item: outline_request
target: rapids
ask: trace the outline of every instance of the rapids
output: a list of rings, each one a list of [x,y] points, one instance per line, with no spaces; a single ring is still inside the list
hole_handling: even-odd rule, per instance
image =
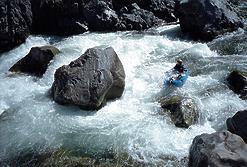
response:
[[[99,33],[88,33],[64,38],[45,36],[30,36],[25,43],[11,51],[0,55],[0,160],[6,160],[29,151],[40,152],[62,148],[71,150],[81,155],[92,155],[100,157],[106,154],[127,154],[137,161],[155,165],[162,163],[166,166],[170,166],[166,157],[172,156],[178,159],[188,156],[188,151],[194,137],[203,133],[211,133],[225,128],[225,120],[236,112],[247,108],[247,103],[229,90],[225,83],[225,78],[232,69],[246,70],[247,60],[245,55],[220,55],[216,52],[211,50],[205,43],[194,42],[180,38],[178,25],[172,25],[156,28],[143,33],[133,32]],[[113,47],[123,64],[126,74],[126,86],[123,96],[119,99],[107,103],[105,107],[96,112],[85,112],[75,106],[62,106],[55,103],[49,96],[49,90],[53,82],[55,70],[61,66],[69,63],[84,53],[86,49],[100,45],[108,45]],[[195,100],[200,110],[200,119],[198,123],[187,129],[176,128],[169,117],[160,114],[161,109],[158,100],[167,93],[162,91],[162,83],[164,72],[172,68],[177,58],[182,58],[192,73],[183,87],[174,90],[168,94],[178,94],[191,97]],[[7,70],[30,51],[32,46],[55,45],[61,52],[50,64],[48,69],[42,78],[38,79],[27,75],[12,74]],[[242,29],[234,33],[244,33]],[[233,33],[221,38],[226,38]]]

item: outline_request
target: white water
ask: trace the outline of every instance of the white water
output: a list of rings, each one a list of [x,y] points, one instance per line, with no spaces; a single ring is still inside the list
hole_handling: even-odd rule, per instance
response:
[[[174,156],[180,159],[188,155],[189,147],[194,137],[203,133],[211,133],[224,127],[225,120],[239,110],[246,109],[247,104],[225,86],[224,79],[233,66],[232,62],[237,59],[240,64],[234,64],[234,68],[242,66],[247,63],[246,58],[240,55],[233,57],[222,57],[208,48],[206,44],[188,42],[179,40],[173,35],[147,35],[127,32],[101,34],[91,33],[70,37],[60,40],[55,38],[39,36],[32,36],[28,38],[26,43],[11,51],[0,56],[0,114],[2,114],[0,121],[0,159],[12,157],[26,151],[34,150],[39,151],[61,147],[75,150],[80,152],[92,154],[103,154],[108,151],[119,154],[128,152],[134,159],[154,164],[163,161],[162,156]],[[106,106],[97,112],[85,112],[76,107],[58,105],[49,98],[48,92],[52,84],[55,70],[61,66],[68,63],[82,55],[86,49],[99,45],[108,45],[113,47],[123,63],[126,74],[126,87],[122,98],[112,102],[108,102]],[[168,117],[160,115],[160,107],[157,101],[161,95],[160,83],[164,72],[172,68],[177,58],[182,58],[191,70],[192,75],[181,89],[177,89],[172,93],[193,97],[200,109],[200,121],[188,129],[176,128]],[[31,47],[39,46],[52,44],[61,50],[60,54],[53,60],[43,78],[39,79],[25,75],[18,75],[10,76],[8,69],[18,60],[23,57],[29,52]],[[177,28],[175,25],[156,30],[164,33]]]

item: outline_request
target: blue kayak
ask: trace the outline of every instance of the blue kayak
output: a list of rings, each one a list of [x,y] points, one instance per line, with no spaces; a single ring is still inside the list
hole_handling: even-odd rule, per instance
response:
[[[177,74],[174,71],[172,72],[167,73],[168,76],[165,77],[163,85],[164,87],[167,86],[172,85],[176,87],[182,87],[188,78],[189,74],[189,70],[185,69],[184,68],[184,73],[181,74],[183,75],[181,75],[176,79],[172,79],[172,75]]]

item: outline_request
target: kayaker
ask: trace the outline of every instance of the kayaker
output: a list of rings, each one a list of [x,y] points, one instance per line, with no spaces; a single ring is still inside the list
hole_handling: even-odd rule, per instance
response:
[[[176,71],[179,72],[181,68],[183,70],[184,70],[183,61],[180,59],[179,59],[176,61],[176,65],[172,68]]]
[[[178,70],[177,69],[178,73],[178,74],[171,77],[170,82],[170,84],[173,80],[177,80],[181,78],[179,77],[182,77],[184,74],[184,68],[183,67],[181,68]]]

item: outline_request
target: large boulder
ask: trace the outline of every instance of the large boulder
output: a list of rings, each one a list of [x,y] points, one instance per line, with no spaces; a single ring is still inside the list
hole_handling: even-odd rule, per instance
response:
[[[31,0],[32,4],[33,18],[32,33],[47,34],[57,35],[64,36],[68,35],[84,33],[88,30],[87,24],[84,17],[83,12],[84,0],[75,0],[71,1],[65,0]]]
[[[247,74],[243,72],[236,71],[232,71],[234,72],[231,72],[227,78],[228,85],[230,89],[234,91],[236,93],[240,95],[240,98],[245,99],[247,98]]]
[[[85,18],[89,26],[90,30],[104,31],[109,30],[116,30],[117,23],[119,22],[118,16],[114,10],[112,9],[112,5],[111,1],[107,1],[93,0],[91,1],[90,1],[84,6],[84,10],[83,10]]]
[[[162,108],[169,111],[171,118],[172,121],[174,122],[175,126],[180,127],[187,128],[193,124],[195,124],[197,121],[199,117],[199,111],[195,103],[192,98],[186,97],[172,96],[172,97],[161,99],[160,102]]]
[[[130,5],[129,6],[122,9],[121,12],[120,17],[121,21],[120,26],[119,26],[121,30],[143,30],[151,27],[156,24],[158,24],[159,20],[157,17],[155,17],[153,13],[149,11],[142,9],[135,3]]]
[[[112,0],[113,6],[116,11],[120,11],[119,10],[132,4],[135,3],[142,9],[144,9],[151,12],[157,17],[166,21],[167,22],[172,22],[176,21],[176,19],[173,13],[174,13],[175,5],[175,0],[124,0],[126,1],[120,0]]]
[[[55,80],[52,86],[51,91],[52,96],[55,101],[61,104],[70,104],[77,105],[84,109],[97,109],[107,100],[121,97],[124,90],[125,84],[125,74],[123,66],[117,55],[112,47],[106,47],[102,46],[88,49],[83,55],[76,60],[71,62],[69,65],[65,65],[61,67],[56,71],[55,76]]]
[[[124,0],[126,1],[120,0],[112,0],[113,8],[117,11],[118,11],[124,7],[128,6],[134,3],[137,3],[141,0]]]
[[[179,16],[181,31],[190,33],[194,38],[209,41],[207,40],[211,40],[217,36],[226,32],[230,32],[235,30],[239,28],[239,27],[243,27],[243,24],[238,16],[235,11],[227,1],[223,0],[183,0],[177,5],[176,10],[178,18]]]
[[[31,5],[30,0],[1,0],[0,3],[0,52],[2,52],[7,51],[24,42],[29,35],[30,34],[30,30],[29,30],[32,23],[32,18]]]
[[[228,131],[230,131],[230,132],[240,136],[247,144],[247,129],[246,131],[247,123],[247,110],[243,110],[245,111],[240,111],[235,114],[232,118],[228,118],[226,122]]]
[[[210,134],[203,134],[195,137],[189,151],[189,167],[242,167],[246,167],[247,165],[247,146],[240,136],[238,136],[227,131],[222,131],[224,132],[217,132]]]
[[[138,5],[142,8],[149,11],[153,12],[155,16],[166,21],[167,22],[175,22],[177,19],[174,14],[175,10],[175,0],[139,0],[139,1]]]
[[[45,46],[41,47],[35,47],[31,48],[30,52],[25,57],[20,60],[9,69],[9,71],[14,72],[20,72],[30,74],[35,76],[40,77],[46,72],[48,65],[55,55],[59,53],[59,51],[56,47],[52,46]]]

